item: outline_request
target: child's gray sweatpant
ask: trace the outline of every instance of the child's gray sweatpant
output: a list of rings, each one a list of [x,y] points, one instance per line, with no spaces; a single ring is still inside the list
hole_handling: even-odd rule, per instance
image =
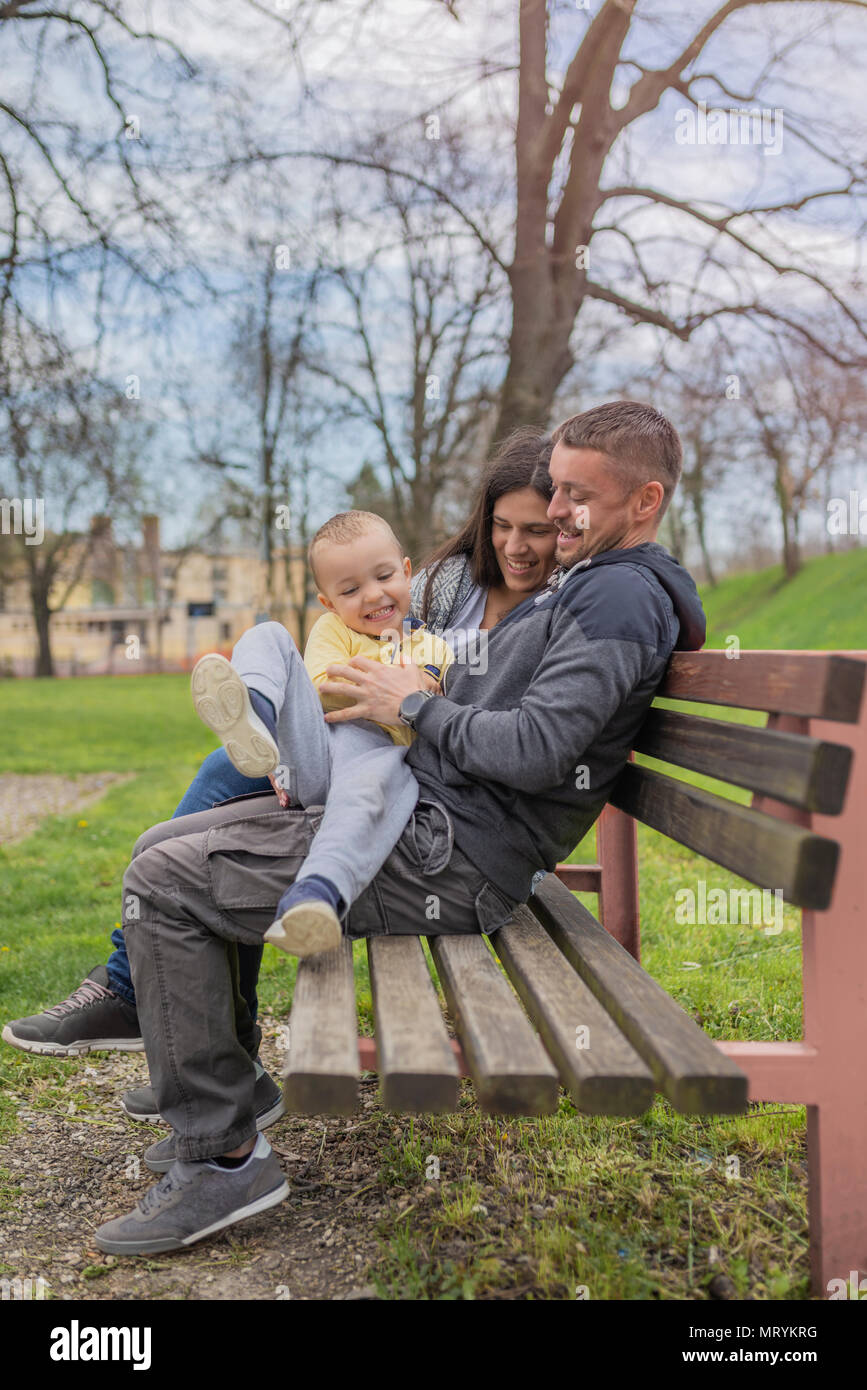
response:
[[[245,683],[271,700],[277,714],[277,738],[286,789],[293,804],[304,807],[325,805],[323,820],[297,878],[318,874],[334,883],[348,907],[367,888],[400,837],[419,799],[419,785],[404,760],[408,747],[395,744],[382,728],[363,719],[334,725],[325,722],[320,697],[307,672],[300,653],[285,626],[266,621],[245,632],[233,650],[232,664]]]

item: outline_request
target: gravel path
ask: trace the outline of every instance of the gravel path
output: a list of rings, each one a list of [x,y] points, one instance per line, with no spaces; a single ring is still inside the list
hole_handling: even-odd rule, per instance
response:
[[[0,844],[13,843],[24,838],[34,830],[43,817],[84,807],[101,798],[111,785],[130,780],[133,773],[100,772],[67,778],[57,774],[0,774]]]
[[[377,1218],[398,1213],[408,1200],[402,1188],[384,1190],[378,1180],[378,1153],[368,1127],[378,1104],[375,1078],[362,1081],[362,1106],[353,1118],[321,1120],[287,1115],[266,1132],[292,1187],[290,1198],[269,1211],[180,1254],[141,1259],[104,1256],[91,1241],[94,1227],[131,1209],[157,1178],[140,1161],[146,1147],[167,1133],[164,1126],[131,1121],[118,1106],[123,1091],[148,1082],[144,1055],[90,1054],[58,1092],[56,1080],[41,1082],[44,1093],[18,1106],[22,1130],[0,1149],[0,1185],[11,1200],[0,1213],[0,1257],[4,1277],[46,1281],[53,1299],[143,1300],[300,1300],[376,1298],[369,1276],[379,1248],[374,1234]],[[278,1020],[263,1016],[262,1060],[279,1079]]]

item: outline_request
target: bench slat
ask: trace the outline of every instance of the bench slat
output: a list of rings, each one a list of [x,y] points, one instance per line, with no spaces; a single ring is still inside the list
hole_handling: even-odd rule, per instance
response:
[[[292,1113],[350,1115],[358,1108],[360,1076],[352,944],[345,938],[338,949],[299,960],[289,1025],[290,1037],[284,1074],[284,1096],[287,1109]]]
[[[516,909],[511,920],[492,934],[492,943],[540,1034],[579,1110],[594,1114],[635,1115],[645,1112],[652,1103],[654,1088],[651,1071],[528,908],[521,906]],[[588,1030],[580,1040],[588,1045],[578,1047],[578,1027]]]
[[[751,790],[807,810],[835,816],[842,810],[852,758],[851,748],[795,734],[749,727],[738,724],[652,708],[633,746],[638,752]]]
[[[620,776],[609,799],[616,807],[685,846],[763,888],[779,889],[790,904],[823,911],[829,906],[839,849],[837,842],[645,768],[629,765]]]
[[[705,651],[698,653],[675,653],[657,693],[664,697],[851,723],[858,722],[867,664],[862,660],[825,653],[788,653],[776,651],[744,651],[735,659],[730,659],[725,651]]]
[[[438,936],[428,938],[440,979],[476,1091],[480,1108],[488,1114],[528,1115],[553,1113],[558,1103],[558,1074],[482,936]]]
[[[529,904],[559,947],[652,1070],[659,1090],[683,1113],[739,1113],[747,1109],[748,1079],[732,1061],[723,1055],[697,1025],[594,918],[551,873],[538,884]]]
[[[414,936],[368,937],[367,944],[376,1028],[377,1060],[384,1108],[401,1112],[452,1113],[458,1109],[459,1077],[457,1064],[420,939]]]

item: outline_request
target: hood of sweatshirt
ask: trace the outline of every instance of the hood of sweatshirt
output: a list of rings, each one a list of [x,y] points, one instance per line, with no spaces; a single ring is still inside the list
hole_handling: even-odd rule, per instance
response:
[[[587,563],[577,565],[574,569],[585,569],[617,564],[637,565],[652,572],[671,599],[681,629],[674,650],[700,650],[706,640],[706,619],[694,580],[687,570],[662,546],[655,542],[646,542],[634,547],[614,549],[594,555]],[[564,573],[561,583],[574,571]]]

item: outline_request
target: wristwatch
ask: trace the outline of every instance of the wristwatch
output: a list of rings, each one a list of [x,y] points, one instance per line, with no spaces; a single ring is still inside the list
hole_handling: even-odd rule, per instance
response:
[[[435,692],[428,690],[411,691],[402,701],[399,708],[399,720],[415,731],[415,722],[421,710],[426,702],[434,697]]]

